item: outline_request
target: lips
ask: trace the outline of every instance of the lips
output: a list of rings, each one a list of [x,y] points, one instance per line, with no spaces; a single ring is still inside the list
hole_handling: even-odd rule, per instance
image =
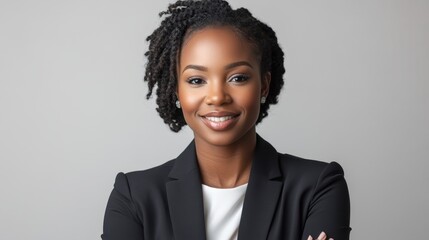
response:
[[[206,126],[215,131],[223,131],[228,129],[232,127],[236,123],[238,118],[237,118],[240,114],[235,113],[231,112],[211,112],[209,113],[201,116],[202,120]]]
[[[206,116],[207,120],[214,122],[223,122],[231,119],[235,117],[233,116],[224,116],[222,117],[207,117]]]

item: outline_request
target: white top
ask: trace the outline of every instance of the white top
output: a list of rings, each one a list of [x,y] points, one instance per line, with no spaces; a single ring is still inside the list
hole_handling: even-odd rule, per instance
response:
[[[204,207],[205,221],[207,240],[236,240],[238,236],[238,229],[241,217],[242,210],[247,184],[246,184],[233,188],[214,188],[206,185],[202,185]]]

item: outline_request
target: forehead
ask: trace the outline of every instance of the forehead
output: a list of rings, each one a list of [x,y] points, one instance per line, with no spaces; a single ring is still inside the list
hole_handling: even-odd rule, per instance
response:
[[[225,64],[238,61],[247,61],[259,66],[259,57],[254,45],[231,27],[221,26],[223,27],[207,27],[191,33],[184,41],[180,54],[179,63],[179,67],[182,68],[189,64],[194,64],[208,66],[207,67]]]

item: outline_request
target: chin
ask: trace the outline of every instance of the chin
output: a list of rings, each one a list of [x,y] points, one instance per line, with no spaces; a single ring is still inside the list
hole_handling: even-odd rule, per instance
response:
[[[251,129],[245,132],[225,131],[221,131],[217,132],[215,131],[209,132],[203,135],[198,136],[199,139],[211,145],[219,147],[224,147],[234,145],[234,144],[243,140],[245,141],[247,138],[252,137],[252,132],[256,137],[256,133],[254,128]]]

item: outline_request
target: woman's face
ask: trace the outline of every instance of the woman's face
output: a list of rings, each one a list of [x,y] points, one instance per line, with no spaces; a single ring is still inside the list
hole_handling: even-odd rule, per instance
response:
[[[269,87],[270,73],[264,74],[261,80],[260,59],[252,45],[246,40],[241,37],[229,27],[208,27],[193,33],[185,40],[181,52],[178,67],[178,86],[177,93],[186,122],[193,131],[196,141],[204,141],[209,144],[221,146],[232,144],[245,137],[255,133],[255,124],[259,115],[260,107],[260,100],[262,96],[267,96]]]

